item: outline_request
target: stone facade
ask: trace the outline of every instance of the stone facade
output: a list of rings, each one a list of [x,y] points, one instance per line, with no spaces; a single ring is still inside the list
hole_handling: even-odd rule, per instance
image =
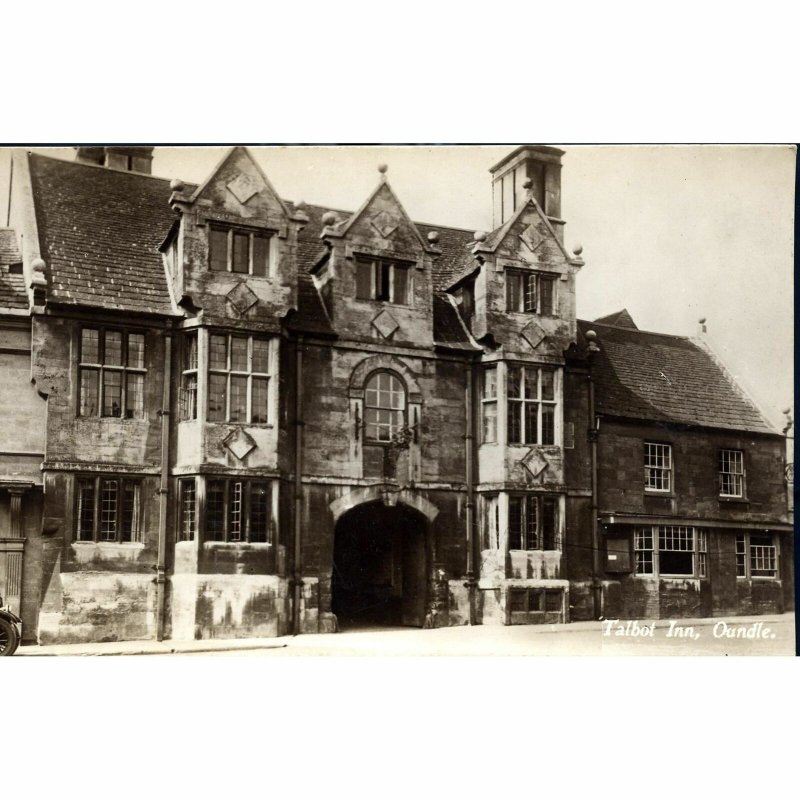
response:
[[[495,167],[496,229],[490,233],[437,229],[412,223],[382,171],[375,189],[354,215],[285,202],[246,148],[233,148],[200,187],[125,172],[115,148],[84,148],[78,164],[20,155],[11,214],[23,242],[25,311],[15,322],[18,340],[3,367],[2,402],[24,391],[33,402],[12,409],[20,441],[3,454],[3,480],[13,494],[25,485],[25,504],[14,506],[24,552],[21,604],[27,641],[54,642],[273,636],[362,624],[443,625],[558,623],[604,615],[646,617],[757,613],[790,609],[793,582],[781,435],[619,418],[594,406],[595,350],[605,353],[603,335],[586,338],[575,317],[576,280],[584,260],[564,250],[560,214],[561,150],[527,146]],[[635,532],[645,526],[693,529],[692,574],[640,573]],[[739,574],[741,532],[781,537],[775,575]],[[669,494],[650,495],[642,485],[644,442],[671,442],[675,477]],[[746,452],[747,499],[721,501],[716,457],[720,449]],[[98,246],[96,200],[130,209],[103,220],[110,245]],[[149,169],[148,148],[138,148],[132,169]],[[63,228],[83,237],[70,259]]]

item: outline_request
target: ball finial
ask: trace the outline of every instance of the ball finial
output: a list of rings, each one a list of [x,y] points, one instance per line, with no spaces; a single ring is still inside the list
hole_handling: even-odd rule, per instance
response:
[[[388,165],[385,163],[380,163],[378,166],[378,172],[384,175],[387,173],[388,169]]]
[[[702,325],[704,325],[705,324],[707,320],[706,317],[702,317],[698,319],[698,323]]]
[[[474,234],[474,241],[479,242],[484,242],[487,238],[487,234],[482,231],[476,231]]]
[[[428,241],[432,244],[436,244],[439,240],[439,231],[430,231],[427,236]]]
[[[179,178],[175,178],[170,181],[170,189],[174,192],[181,192],[185,189],[185,185],[183,181]]]
[[[579,256],[582,254],[583,250],[583,246],[580,244],[576,244],[574,248],[573,247],[573,252],[575,256]]]
[[[322,223],[326,226],[331,226],[335,224],[337,219],[335,213],[328,211],[322,217]]]
[[[35,258],[32,263],[32,271],[37,272],[44,273],[46,269],[46,265],[43,259],[39,258]]]
[[[585,333],[585,338],[590,341],[594,341],[597,339],[597,335],[595,331],[594,330],[590,330]]]

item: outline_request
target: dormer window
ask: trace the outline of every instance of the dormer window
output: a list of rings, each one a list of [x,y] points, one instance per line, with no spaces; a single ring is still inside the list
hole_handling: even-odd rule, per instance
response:
[[[554,315],[556,305],[555,298],[556,280],[555,276],[519,270],[507,270],[506,275],[507,298],[507,312],[526,313],[535,313],[541,315]]]
[[[400,305],[409,305],[409,289],[410,267],[408,263],[392,261],[385,259],[362,256],[356,258],[356,298],[360,300],[373,300]]]
[[[213,271],[222,271],[265,277],[269,274],[270,247],[270,234],[266,232],[223,226],[212,225],[209,229],[209,268]]]

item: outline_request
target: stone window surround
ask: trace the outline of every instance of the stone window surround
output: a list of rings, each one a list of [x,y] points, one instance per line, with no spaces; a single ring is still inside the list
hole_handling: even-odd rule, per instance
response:
[[[478,421],[478,429],[481,447],[485,446],[492,447],[496,446],[517,448],[548,447],[554,447],[563,448],[563,432],[564,428],[563,411],[563,382],[564,370],[559,364],[543,362],[528,362],[516,359],[508,361],[503,360],[484,362],[482,368],[496,367],[497,425],[496,439],[492,442],[483,440],[483,432],[482,417]],[[553,445],[514,443],[508,443],[508,420],[507,379],[509,366],[518,367],[548,368],[554,370],[554,393],[555,399],[554,430]],[[476,414],[481,414],[483,408],[478,408]],[[483,406],[481,401],[477,406]]]

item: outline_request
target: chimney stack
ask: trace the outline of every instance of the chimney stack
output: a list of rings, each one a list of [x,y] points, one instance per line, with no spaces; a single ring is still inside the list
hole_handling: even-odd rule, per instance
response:
[[[564,151],[554,147],[539,145],[523,145],[516,149],[490,169],[493,182],[494,216],[494,227],[498,228],[504,224],[526,200],[531,195],[561,235],[563,223],[561,219],[561,161]]]

